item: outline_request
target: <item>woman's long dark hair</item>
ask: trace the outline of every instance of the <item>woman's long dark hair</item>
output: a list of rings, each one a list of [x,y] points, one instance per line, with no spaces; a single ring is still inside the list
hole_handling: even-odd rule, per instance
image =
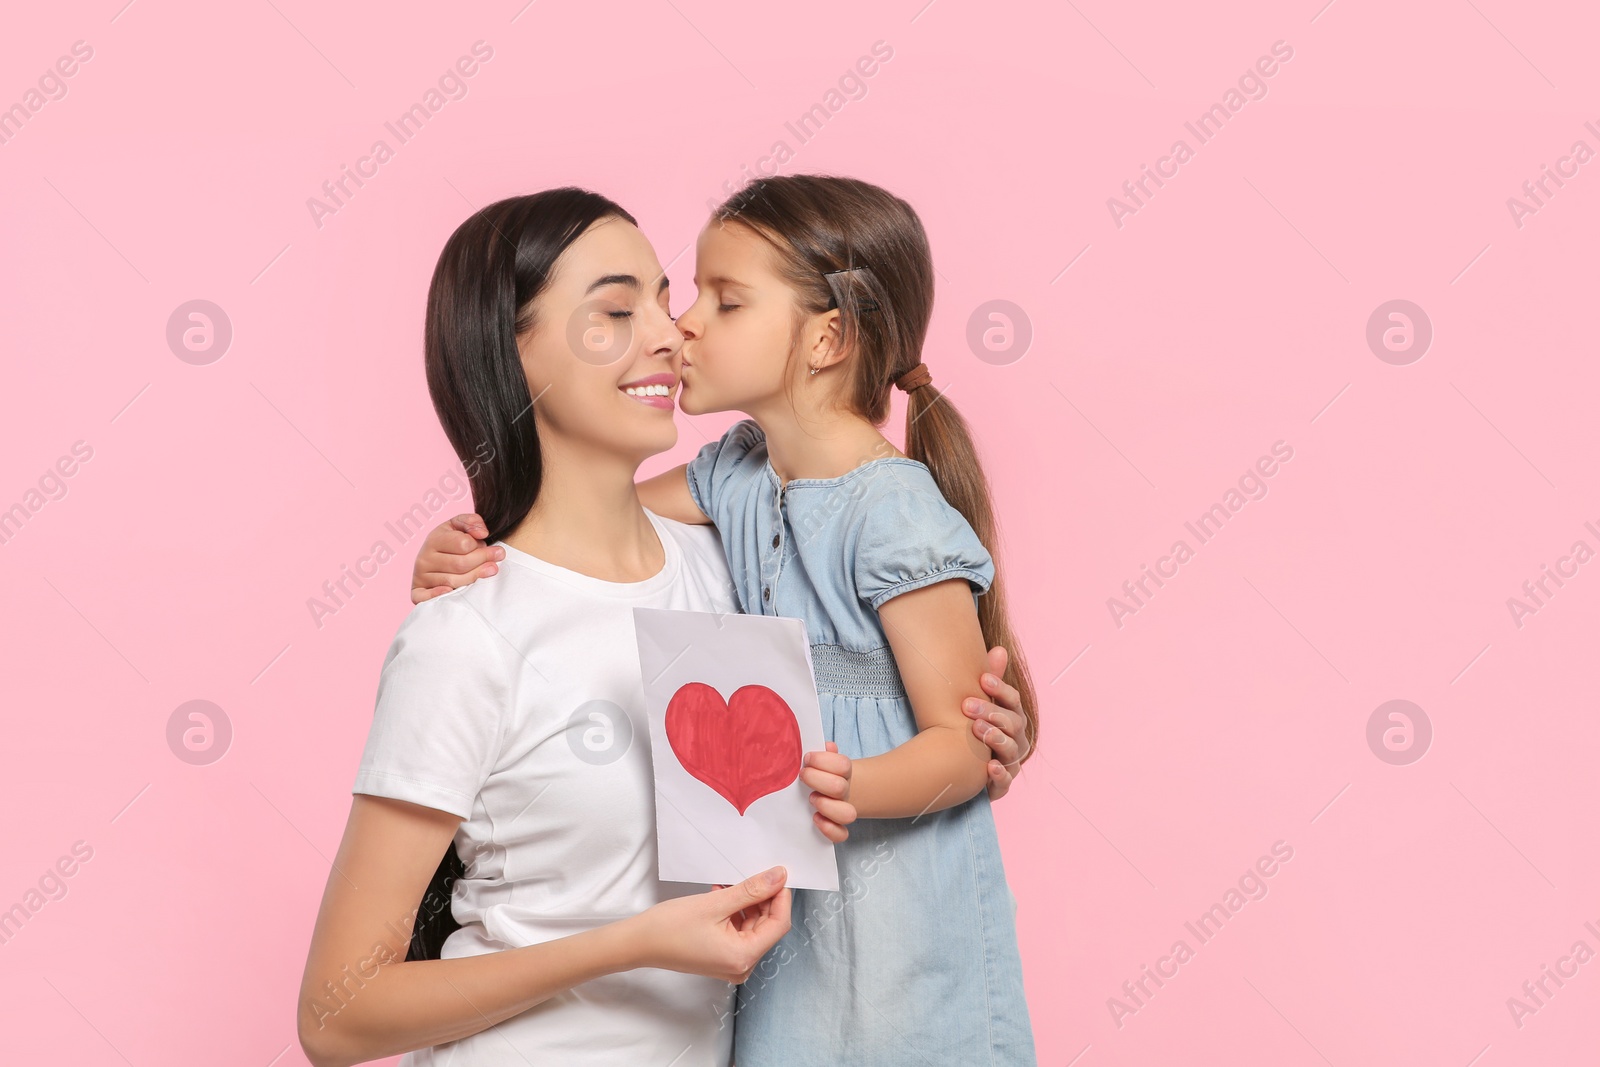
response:
[[[542,480],[542,462],[532,400],[516,340],[531,330],[552,325],[535,321],[533,302],[549,283],[557,258],[595,222],[615,216],[637,226],[635,218],[608,198],[581,188],[564,187],[498,201],[475,213],[458,227],[442,249],[428,292],[424,336],[426,380],[438,419],[470,479],[474,509],[487,525],[489,542],[503,538],[523,521],[536,500]],[[459,928],[449,905],[453,884],[466,870],[451,842],[419,905],[407,960],[437,959],[448,934]]]
[[[597,221],[614,216],[637,226],[636,220],[610,199],[580,188],[564,187],[494,202],[463,222],[447,241],[436,266],[428,294],[424,339],[427,382],[438,418],[470,478],[475,509],[488,528],[488,540],[500,539],[521,524],[537,497],[542,478],[542,463],[534,421],[533,407],[516,340],[533,329],[549,325],[535,322],[532,302],[548,284],[554,264],[564,250]]]

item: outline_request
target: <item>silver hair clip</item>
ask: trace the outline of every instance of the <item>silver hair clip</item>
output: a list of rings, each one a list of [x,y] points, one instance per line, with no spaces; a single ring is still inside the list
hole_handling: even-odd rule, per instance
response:
[[[859,270],[866,270],[871,268],[867,265],[863,264],[857,266],[822,272],[824,277],[830,277],[834,275],[850,273]],[[827,310],[837,309],[838,305],[837,295],[833,290],[833,283],[829,283],[831,295]],[[879,310],[878,303],[869,301],[859,305],[858,310],[863,311],[874,311]]]

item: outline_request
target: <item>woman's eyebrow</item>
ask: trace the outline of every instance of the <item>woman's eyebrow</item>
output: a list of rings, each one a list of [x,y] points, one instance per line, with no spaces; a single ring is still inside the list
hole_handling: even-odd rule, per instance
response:
[[[724,276],[719,276],[708,279],[708,285],[724,285],[737,288],[748,289],[752,287],[736,279]]]
[[[585,295],[605,286],[613,284],[621,284],[634,289],[642,288],[637,277],[629,274],[610,274],[601,277],[590,284],[585,291]],[[670,283],[663,273],[657,287],[658,293],[666,290]]]

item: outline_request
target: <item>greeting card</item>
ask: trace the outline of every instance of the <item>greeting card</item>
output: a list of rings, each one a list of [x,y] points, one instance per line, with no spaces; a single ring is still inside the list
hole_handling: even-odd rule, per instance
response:
[[[804,621],[792,618],[645,608],[633,609],[650,730],[655,780],[659,877],[664,880],[731,885],[778,863],[788,868],[788,887],[839,890],[834,847],[812,821],[811,789],[799,777],[804,752],[823,750],[825,741]]]

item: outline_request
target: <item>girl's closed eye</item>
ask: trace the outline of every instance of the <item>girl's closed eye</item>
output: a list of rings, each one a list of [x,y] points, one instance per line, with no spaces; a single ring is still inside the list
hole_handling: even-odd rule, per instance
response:
[[[728,312],[737,309],[741,305],[724,303],[718,305],[718,310],[721,312]]]
[[[625,310],[611,311],[607,313],[608,317],[613,319],[626,318],[632,317],[634,313],[631,309]]]

